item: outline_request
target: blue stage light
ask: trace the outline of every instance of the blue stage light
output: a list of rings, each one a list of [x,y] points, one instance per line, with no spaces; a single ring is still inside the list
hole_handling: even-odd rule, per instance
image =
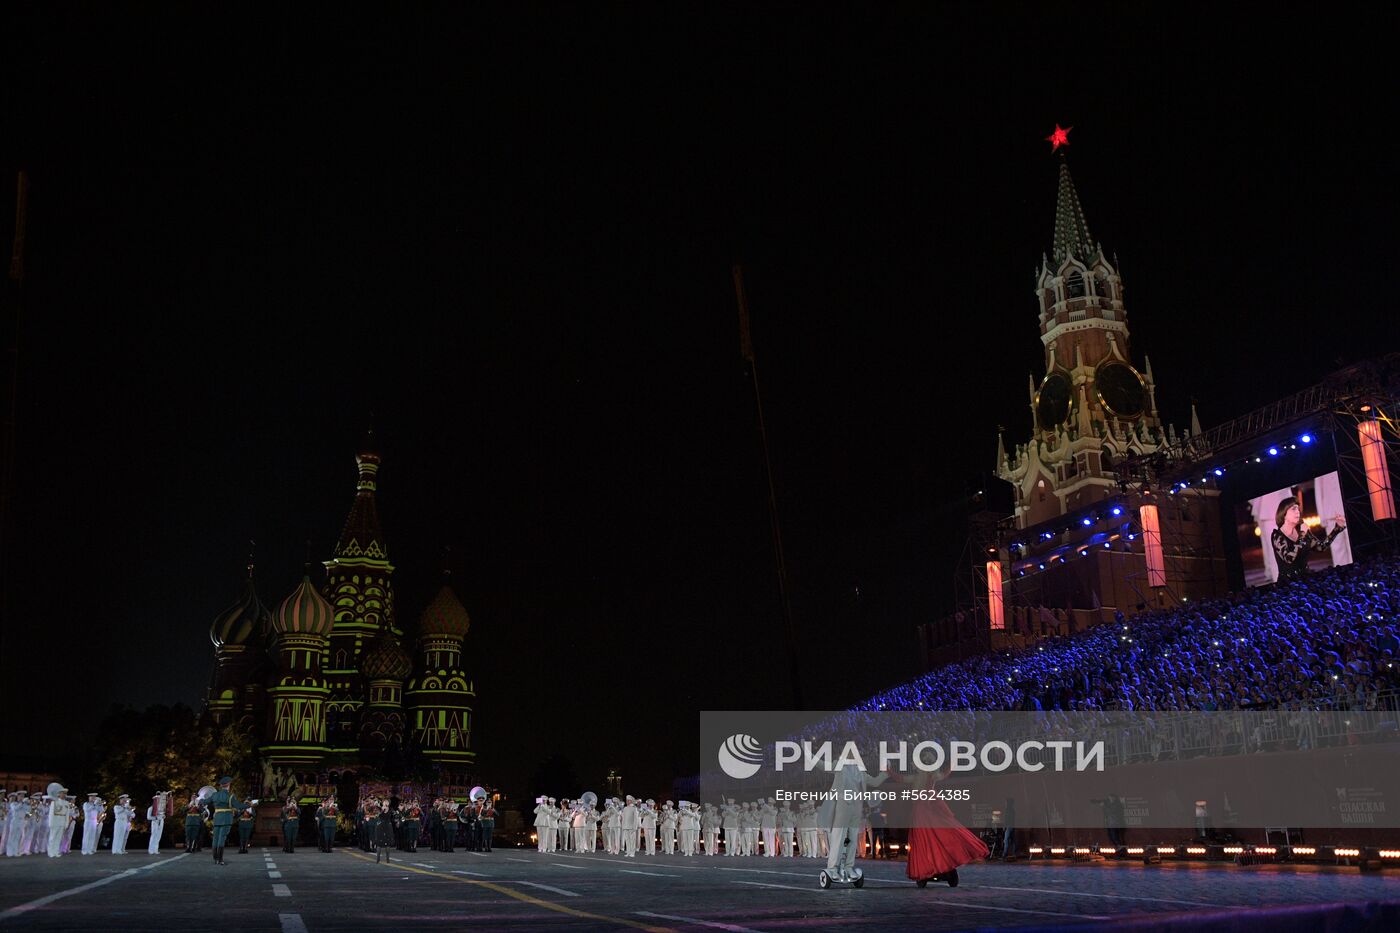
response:
[[[1219,477],[1223,475],[1224,470],[1218,468],[1213,471],[1215,476]]]
[[[1279,452],[1278,447],[1271,447],[1267,450],[1270,456],[1277,456]]]
[[[1092,526],[1093,522],[1092,518],[1088,517],[1084,517],[1081,521],[1084,526]]]
[[[1111,514],[1114,516],[1118,516],[1122,514],[1122,508],[1116,506],[1111,509]]]
[[[1040,563],[1038,566],[1041,571],[1042,569],[1042,571],[1046,569],[1046,565],[1044,563]]]
[[[1301,443],[1306,444],[1311,444],[1313,437],[1309,434],[1303,434],[1299,439]]]

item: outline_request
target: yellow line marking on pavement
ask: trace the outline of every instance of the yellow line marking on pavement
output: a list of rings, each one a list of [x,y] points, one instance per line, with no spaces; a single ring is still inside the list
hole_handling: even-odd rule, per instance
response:
[[[400,870],[406,870],[415,873],[488,889],[496,893],[552,911],[581,918],[612,923],[653,933],[677,933],[673,929],[643,923],[625,918],[603,915],[568,907],[550,902],[496,883],[466,878],[443,872],[410,867],[399,865]],[[351,852],[345,852],[349,856],[369,862],[367,857]]]

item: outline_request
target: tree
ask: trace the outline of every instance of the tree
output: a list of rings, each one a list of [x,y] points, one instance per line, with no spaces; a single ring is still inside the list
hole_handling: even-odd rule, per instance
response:
[[[173,790],[178,798],[187,798],[203,786],[212,784],[223,775],[241,778],[253,761],[252,744],[247,734],[235,728],[220,728],[209,722],[201,722],[195,711],[179,703],[174,706],[157,705],[141,711],[118,706],[103,720],[93,752],[99,791],[111,802],[121,793],[129,793],[140,815],[144,815],[144,805],[157,791]]]

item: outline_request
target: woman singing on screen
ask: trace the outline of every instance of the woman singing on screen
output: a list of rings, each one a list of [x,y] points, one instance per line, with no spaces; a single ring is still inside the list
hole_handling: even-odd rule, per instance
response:
[[[1334,539],[1345,529],[1345,520],[1343,515],[1334,516],[1334,529],[1324,536],[1309,529],[1302,519],[1300,507],[1297,498],[1289,497],[1280,501],[1276,515],[1276,527],[1270,536],[1278,570],[1278,582],[1282,583],[1299,578],[1306,573],[1309,554],[1315,550],[1320,551],[1329,548]]]

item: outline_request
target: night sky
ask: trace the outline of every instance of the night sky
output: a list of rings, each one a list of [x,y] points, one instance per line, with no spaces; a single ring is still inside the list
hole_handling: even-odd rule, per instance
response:
[[[262,600],[274,607],[293,587],[305,559],[326,560],[354,497],[354,451],[372,422],[383,454],[378,504],[395,571],[399,619],[410,626],[434,593],[444,554],[473,623],[466,650],[478,691],[475,737],[485,776],[516,788],[549,753],[564,753],[594,790],[609,766],[650,797],[696,767],[700,709],[787,707],[790,695],[752,393],[740,356],[731,263],[744,263],[810,708],[842,707],[917,673],[914,626],[950,611],[967,497],[992,463],[999,423],[1013,442],[1028,437],[1027,373],[1043,373],[1032,274],[1051,245],[1058,161],[1044,139],[1056,123],[1073,127],[1068,157],[1092,233],[1121,264],[1136,364],[1151,354],[1163,417],[1183,426],[1193,397],[1206,427],[1316,381],[1339,365],[1395,348],[1396,182],[1390,43],[1400,23],[1378,6],[1329,12],[1133,4],[850,5],[820,13],[810,4],[502,4],[511,13],[409,14],[391,5],[363,18],[190,10],[34,3],[4,13],[0,131],[0,240],[8,260],[16,169],[32,176],[16,486],[3,649],[4,761],[44,766],[81,751],[109,704],[202,703],[213,660],[208,624],[237,595],[251,538]]]

